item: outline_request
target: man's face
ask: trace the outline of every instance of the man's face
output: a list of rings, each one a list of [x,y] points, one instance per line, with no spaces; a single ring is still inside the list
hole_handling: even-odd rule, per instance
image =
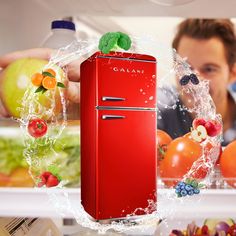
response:
[[[178,54],[182,57],[187,57],[187,62],[191,65],[192,69],[198,71],[201,77],[210,81],[210,93],[216,105],[216,106],[222,102],[222,99],[227,99],[227,85],[229,81],[231,75],[229,67],[227,63],[225,51],[223,43],[217,38],[206,39],[206,40],[195,39],[185,36],[183,36],[180,41],[179,45],[177,49]]]

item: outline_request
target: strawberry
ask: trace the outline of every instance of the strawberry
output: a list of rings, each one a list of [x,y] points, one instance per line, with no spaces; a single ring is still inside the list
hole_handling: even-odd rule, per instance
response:
[[[208,136],[214,137],[214,136],[218,135],[221,131],[222,127],[220,123],[214,120],[210,120],[206,122],[205,127],[207,131]]]
[[[46,171],[42,173],[41,176],[42,176],[47,180],[50,175],[52,175],[51,172]]]
[[[39,178],[42,180],[38,183],[38,187],[42,187],[43,185],[47,185],[45,186],[50,187],[57,186],[59,183],[60,182],[57,177],[50,172],[48,171],[46,171],[42,173]]]
[[[38,183],[38,187],[41,187],[46,184],[46,180],[47,181],[45,177],[41,175],[39,178],[42,180]]]
[[[53,187],[58,185],[59,183],[59,181],[57,177],[51,174],[48,178],[46,184],[47,187]]]

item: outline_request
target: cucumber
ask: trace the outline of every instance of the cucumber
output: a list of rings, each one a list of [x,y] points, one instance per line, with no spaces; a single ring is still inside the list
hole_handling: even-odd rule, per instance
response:
[[[204,225],[207,225],[210,231],[215,229],[215,226],[220,222],[224,222],[228,224],[229,226],[233,226],[231,225],[235,224],[234,220],[230,218],[226,219],[207,219],[204,221]]]

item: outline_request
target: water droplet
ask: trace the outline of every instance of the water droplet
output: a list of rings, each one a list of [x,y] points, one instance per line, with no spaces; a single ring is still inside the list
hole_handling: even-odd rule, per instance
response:
[[[140,92],[143,92],[143,89],[140,89]]]
[[[155,97],[151,96],[150,95],[149,100],[153,100],[153,98]]]
[[[144,95],[147,93],[145,92],[141,93]]]
[[[145,103],[148,103],[147,99],[146,101],[145,99]]]

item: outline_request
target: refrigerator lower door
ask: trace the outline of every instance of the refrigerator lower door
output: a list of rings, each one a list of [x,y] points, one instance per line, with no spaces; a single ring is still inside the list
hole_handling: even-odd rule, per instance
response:
[[[97,135],[96,186],[96,197],[97,215],[98,219],[120,218],[124,217],[128,214],[136,213],[137,215],[146,214],[143,210],[136,210],[138,207],[143,209],[148,207],[148,200],[156,201],[156,115],[155,111],[105,110],[97,110]]]

